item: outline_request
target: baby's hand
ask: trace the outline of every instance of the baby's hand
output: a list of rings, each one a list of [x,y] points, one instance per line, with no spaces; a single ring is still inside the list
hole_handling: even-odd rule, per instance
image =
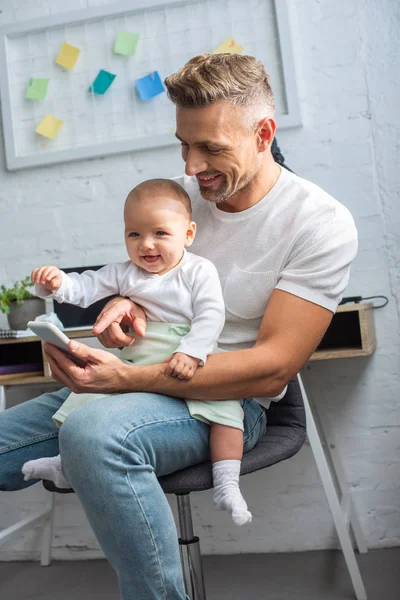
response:
[[[33,270],[31,274],[31,281],[42,286],[47,290],[51,292],[56,292],[60,288],[62,281],[61,270],[54,266],[44,266]]]
[[[186,354],[177,352],[173,354],[171,358],[167,359],[168,365],[166,370],[166,374],[184,380],[182,379],[188,380],[192,378],[201,360],[190,356]]]

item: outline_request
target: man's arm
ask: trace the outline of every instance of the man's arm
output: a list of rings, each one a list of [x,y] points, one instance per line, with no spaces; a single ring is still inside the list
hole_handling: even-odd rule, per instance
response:
[[[275,289],[268,304],[260,329],[256,344],[251,349],[214,354],[210,356],[205,366],[198,369],[190,382],[166,376],[166,365],[135,366],[127,365],[103,351],[91,349],[82,344],[70,343],[71,352],[90,362],[86,368],[79,368],[54,346],[46,348],[51,368],[56,378],[76,392],[151,392],[192,399],[209,400],[239,399],[245,397],[277,396],[307,361],[321,340],[333,316],[332,312],[320,306],[284,291]]]
[[[275,290],[272,295],[263,318],[255,346],[249,349],[215,354],[209,356],[206,366],[197,370],[192,379],[186,382],[176,381],[165,377],[163,369],[157,364],[157,372],[152,380],[143,382],[146,391],[200,400],[219,399],[239,399],[247,396],[251,397],[276,396],[283,390],[285,386],[299,371],[317,347],[332,319],[332,312],[320,306],[283,291]],[[128,384],[129,373],[125,373],[124,380]]]

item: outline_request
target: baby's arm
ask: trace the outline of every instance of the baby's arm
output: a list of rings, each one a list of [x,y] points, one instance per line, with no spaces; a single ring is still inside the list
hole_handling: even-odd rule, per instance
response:
[[[199,365],[204,365],[208,355],[214,351],[225,321],[225,309],[221,287],[217,270],[211,262],[205,259],[196,265],[187,283],[191,290],[193,311],[194,315],[189,333],[183,337],[175,353],[165,361],[169,363],[166,373],[182,379],[191,379]]]
[[[130,263],[129,261],[125,263],[118,263],[107,265],[97,271],[85,270],[82,274],[74,273],[67,274],[55,267],[41,267],[32,271],[32,281],[35,276],[36,289],[34,290],[39,297],[51,297],[61,303],[65,302],[83,307],[84,308],[103,298],[120,293],[122,283],[125,279]],[[51,277],[54,269],[57,272],[56,287],[54,287],[54,281]],[[42,282],[44,277],[44,285]]]
[[[57,292],[61,286],[62,282],[62,272],[57,267],[53,266],[45,266],[34,269],[31,274],[31,281],[37,285],[42,287],[46,290],[52,293]]]

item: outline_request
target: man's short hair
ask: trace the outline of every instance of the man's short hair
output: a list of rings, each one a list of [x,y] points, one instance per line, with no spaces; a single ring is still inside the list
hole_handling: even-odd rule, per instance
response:
[[[262,63],[252,56],[244,55],[222,53],[224,54],[205,54],[194,57],[176,72],[168,76],[165,80],[168,95],[172,102],[179,106],[186,108],[200,108],[219,101],[229,102],[236,106],[250,107],[255,117],[259,113],[264,117],[273,118],[275,113],[275,107],[273,94],[268,76],[265,71]]]

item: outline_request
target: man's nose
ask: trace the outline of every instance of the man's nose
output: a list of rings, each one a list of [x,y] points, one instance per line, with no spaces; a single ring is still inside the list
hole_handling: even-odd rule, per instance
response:
[[[185,171],[186,175],[191,176],[197,175],[199,173],[206,171],[208,167],[208,164],[199,150],[195,148],[190,148],[192,149],[188,150],[185,162],[186,162]]]

